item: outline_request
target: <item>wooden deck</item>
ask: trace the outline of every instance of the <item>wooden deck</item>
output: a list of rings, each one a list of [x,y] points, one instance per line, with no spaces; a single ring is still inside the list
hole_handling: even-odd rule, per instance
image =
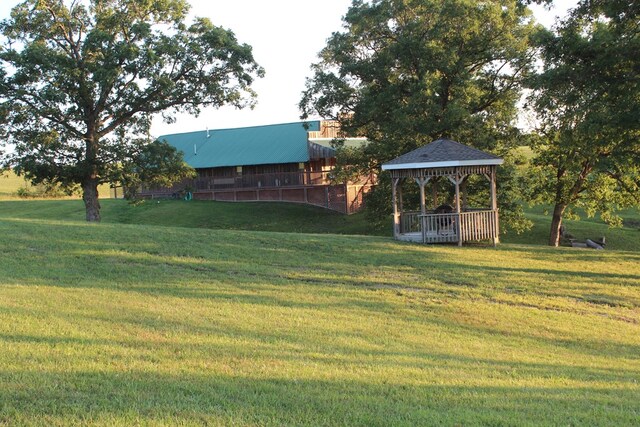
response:
[[[498,210],[471,210],[460,214],[454,213],[441,214],[429,213],[423,215],[418,212],[405,212],[401,214],[400,223],[400,234],[396,236],[399,240],[423,243],[454,243],[472,241],[493,240],[498,238]]]
[[[303,203],[321,207],[347,214],[358,212],[364,206],[364,196],[373,186],[369,184],[334,184],[328,183],[303,185],[287,182],[277,186],[250,186],[246,183],[257,182],[248,180],[236,180],[230,184],[198,185],[191,192],[193,199],[232,202],[270,201],[281,202]],[[151,199],[170,198],[182,198],[185,192],[184,187],[188,185],[192,187],[191,182],[171,188],[142,189],[138,193],[138,197]]]
[[[332,170],[264,173],[236,173],[234,168],[234,176],[200,176],[192,180],[186,180],[169,188],[142,186],[138,192],[140,198],[169,198],[181,192],[190,191],[194,199],[201,200],[209,200],[243,202],[256,201],[272,201],[302,203],[318,206],[348,214],[358,212],[364,206],[364,195],[371,190],[375,182],[374,176],[364,177],[359,181],[344,183],[332,183]]]
[[[230,177],[199,177],[194,180],[194,187],[196,191],[239,189],[248,189],[271,188],[327,185],[331,184],[331,171],[298,171],[296,172],[268,173],[264,174],[247,174]]]

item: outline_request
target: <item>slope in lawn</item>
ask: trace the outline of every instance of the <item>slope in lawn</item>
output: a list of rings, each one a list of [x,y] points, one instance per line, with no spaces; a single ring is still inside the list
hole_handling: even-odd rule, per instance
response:
[[[104,222],[130,224],[139,224],[218,229],[275,231],[315,233],[364,234],[380,235],[389,234],[390,226],[381,230],[372,227],[365,219],[362,213],[348,216],[322,208],[301,204],[270,202],[235,203],[231,202],[193,201],[188,202],[171,200],[147,201],[135,206],[123,200],[108,199],[100,201],[102,208],[101,212]],[[62,200],[43,200],[15,201],[0,201],[0,218],[28,218],[50,220],[84,220],[85,211],[82,201]]]
[[[306,233],[329,233],[391,236],[391,218],[388,226],[376,227],[368,223],[363,213],[348,216],[317,207],[287,203],[260,202],[242,203],[200,201],[148,201],[138,206],[133,206],[122,200],[101,200],[103,221],[111,223],[140,224],[218,229],[274,231]],[[607,237],[607,249],[634,251],[640,251],[640,215],[637,210],[628,210],[622,213],[627,225],[622,228],[611,228],[597,219],[586,219],[579,221],[566,221],[568,229],[579,239]],[[78,200],[6,200],[0,202],[0,218],[27,218],[49,220],[83,220],[85,213],[83,203]],[[542,207],[527,210],[527,216],[534,221],[534,229],[519,235],[511,233],[501,236],[502,242],[547,245],[551,217],[542,214]]]
[[[396,243],[384,238],[213,230],[0,218],[0,423],[129,425],[133,424],[294,425],[572,424],[607,425],[637,424],[640,416],[640,286],[640,255],[631,252],[558,250],[512,245],[493,248],[425,247]]]

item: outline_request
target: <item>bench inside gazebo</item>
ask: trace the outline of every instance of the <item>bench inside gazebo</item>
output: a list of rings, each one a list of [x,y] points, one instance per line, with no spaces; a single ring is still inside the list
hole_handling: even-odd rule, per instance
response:
[[[463,242],[489,240],[495,245],[499,242],[499,224],[496,189],[496,167],[504,162],[502,158],[447,139],[439,139],[401,156],[382,165],[382,169],[390,173],[392,181],[393,224],[394,238],[400,240],[427,243],[457,243],[461,246]],[[467,177],[474,174],[483,176],[488,180],[490,188],[490,198],[488,208],[467,208],[461,201],[461,188]],[[432,210],[426,208],[425,188],[429,181],[440,177],[447,178],[455,187],[455,194],[453,206],[434,206]],[[404,211],[402,192],[402,183],[406,180],[414,181],[420,187],[420,211]]]

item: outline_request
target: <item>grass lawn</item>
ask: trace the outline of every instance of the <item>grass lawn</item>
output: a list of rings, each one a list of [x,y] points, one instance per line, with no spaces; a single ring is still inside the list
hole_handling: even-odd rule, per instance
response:
[[[24,177],[20,177],[11,171],[0,171],[0,200],[20,199],[17,193],[19,189],[26,189],[31,191],[35,191],[35,187],[28,181]],[[110,187],[106,184],[102,184],[98,189],[101,196],[106,197],[110,197]],[[65,199],[77,199],[81,196],[71,196]]]
[[[298,204],[266,202],[236,203],[228,202],[192,201],[188,202],[167,200],[157,201],[146,201],[138,206],[132,206],[122,200],[101,199],[103,221],[109,223],[158,225],[215,229],[347,234],[391,236],[391,219],[388,226],[377,228],[368,223],[362,213],[348,216],[316,207]],[[640,251],[640,210],[624,210],[623,215],[628,224],[622,228],[611,228],[597,219],[565,220],[566,227],[579,239],[607,237],[607,249],[634,251]],[[0,216],[49,220],[63,219],[81,221],[85,216],[84,206],[81,200],[0,200]],[[527,215],[534,223],[533,229],[520,235],[510,233],[501,237],[504,243],[547,245],[551,218],[539,208],[527,209]]]
[[[640,253],[629,251],[590,251],[515,244],[487,247],[426,246],[397,243],[386,237],[303,234],[229,230],[174,227],[135,224],[137,214],[105,200],[104,217],[121,223],[83,224],[81,202],[0,201],[0,425],[357,425],[639,425],[640,417]],[[182,225],[186,214],[162,219],[162,204],[146,208],[145,218]],[[175,209],[198,206],[182,202]],[[261,205],[250,205],[266,215]]]
[[[640,208],[624,210],[620,213],[625,223],[625,227],[612,228],[603,223],[598,217],[588,218],[584,214],[581,220],[562,220],[569,232],[577,239],[582,242],[586,239],[599,240],[602,236],[606,237],[607,243],[606,249],[634,251],[640,251]],[[545,215],[543,207],[538,206],[526,209],[526,215],[534,224],[532,229],[519,235],[511,233],[502,237],[502,241],[510,243],[517,243],[541,245],[548,244],[551,220],[551,215]]]
[[[18,176],[11,172],[6,171],[4,172],[0,171],[0,199],[14,198],[18,197],[16,193],[20,187],[24,187],[28,185],[23,178]]]
[[[105,199],[100,201],[102,207],[101,212],[104,223],[137,224],[215,229],[318,233],[390,235],[390,225],[383,230],[372,228],[365,218],[363,214],[345,215],[317,207],[301,204],[270,202],[253,202],[243,203],[200,201],[176,201],[172,200],[146,201],[136,206],[128,204],[125,200]],[[82,200],[0,200],[0,218],[4,216],[48,220],[59,219],[81,221],[85,218],[85,209]]]

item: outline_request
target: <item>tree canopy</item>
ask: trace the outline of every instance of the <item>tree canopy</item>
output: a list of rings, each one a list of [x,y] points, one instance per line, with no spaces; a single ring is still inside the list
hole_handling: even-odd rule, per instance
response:
[[[564,22],[559,23],[554,30],[541,32],[537,39],[543,69],[531,80],[532,95],[530,99],[540,120],[537,138],[533,188],[534,200],[552,204],[554,208],[549,245],[559,245],[562,218],[571,207],[584,207],[589,215],[599,212],[607,222],[614,224],[621,220],[614,214],[617,208],[640,204],[640,55],[640,6],[637,2],[614,0],[582,0]]]
[[[378,170],[382,163],[436,139],[446,137],[505,156],[517,141],[516,116],[522,81],[531,67],[530,35],[534,29],[530,12],[522,2],[510,0],[496,0],[481,2],[466,0],[355,0],[344,18],[344,30],[334,33],[320,54],[320,61],[313,66],[314,74],[308,82],[300,104],[304,117],[316,115],[338,119],[346,132],[366,136],[370,142],[359,155],[352,154],[351,159],[360,158],[360,168]],[[509,168],[503,168],[502,184],[504,189],[512,187]],[[384,191],[387,200],[383,176],[376,191]],[[515,199],[505,194],[501,199],[505,204]],[[512,205],[505,210],[514,212],[518,209]],[[512,224],[522,218],[515,214]]]
[[[14,147],[12,154],[5,154],[4,161],[34,181],[58,183],[66,187],[81,186],[88,221],[100,221],[97,185],[122,177],[123,166],[140,157],[147,143],[152,115],[159,113],[168,121],[176,111],[198,114],[203,106],[233,105],[239,108],[253,105],[255,96],[249,85],[264,72],[253,59],[251,47],[238,42],[231,31],[215,26],[207,18],[197,18],[188,26],[185,21],[189,6],[185,0],[93,0],[85,2],[57,0],[28,0],[13,8],[10,18],[0,23],[0,120],[4,126],[4,140]],[[178,159],[167,151],[168,158]]]

